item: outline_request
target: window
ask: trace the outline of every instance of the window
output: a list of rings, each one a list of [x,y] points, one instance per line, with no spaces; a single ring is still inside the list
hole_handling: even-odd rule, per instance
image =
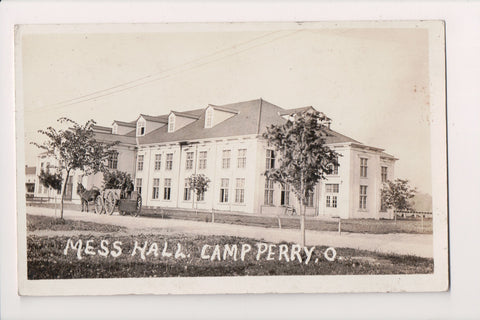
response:
[[[44,164],[45,163],[41,162],[41,170],[45,169],[44,168]]]
[[[166,158],[166,170],[172,170],[173,162],[173,153],[167,153]]]
[[[229,179],[221,179],[220,199],[220,202],[228,202],[229,181]]]
[[[204,201],[205,199],[205,193],[203,192],[199,193],[197,193],[197,201]]]
[[[175,115],[173,114],[171,114],[168,119],[168,132],[173,132],[175,129]]]
[[[207,151],[200,151],[199,154],[199,169],[206,169],[207,165]]]
[[[265,186],[264,205],[273,205],[274,184],[274,181],[267,178],[266,177]]]
[[[337,195],[339,192],[339,184],[327,184],[325,185],[326,197],[326,207],[337,208]]]
[[[161,161],[162,155],[160,154],[155,154],[155,159],[154,170],[160,170],[161,168]]]
[[[141,136],[145,135],[145,126],[146,124],[144,120],[139,120],[137,123],[137,136]]]
[[[170,178],[166,178],[165,180],[164,178],[164,200],[170,200],[171,196],[171,180]]]
[[[271,169],[275,167],[275,154],[274,150],[267,149],[266,152],[266,169]]]
[[[240,168],[245,168],[246,166],[246,149],[239,149],[238,152],[237,167]]]
[[[206,112],[205,125],[206,128],[211,128],[213,123],[213,111],[210,107]]]
[[[382,183],[387,182],[388,176],[387,177],[388,169],[386,166],[382,166],[381,169],[381,179]]]
[[[109,169],[117,169],[118,163],[118,152],[115,152],[115,151],[111,153],[108,158],[108,163],[107,165]]]
[[[230,157],[231,151],[229,150],[223,150],[222,155],[222,167],[223,169],[227,169],[230,168]]]
[[[142,187],[142,180],[141,178],[137,178],[136,181],[136,189],[137,193],[141,195]]]
[[[367,186],[360,185],[360,195],[359,208],[362,209],[366,209],[367,207]]]
[[[360,158],[360,177],[367,177],[367,158]]]
[[[339,184],[326,184],[326,193],[338,193],[339,191]]]
[[[282,184],[281,197],[281,205],[283,206],[287,206],[291,203],[289,203],[290,195],[290,185],[288,184]]]
[[[244,203],[245,187],[245,179],[243,178],[237,178],[236,181],[236,187],[235,202],[238,203]]]
[[[187,201],[191,200],[191,191],[190,187],[189,180],[188,178],[185,179],[184,196],[184,200]]]
[[[161,179],[155,178],[154,177],[153,182],[152,199],[158,199],[159,197],[159,180]]]
[[[144,155],[138,155],[137,168],[138,171],[142,171],[143,169],[144,159]]]
[[[329,168],[331,169],[330,175],[338,175],[338,168],[339,168],[338,164],[329,164]],[[337,161],[338,163],[338,160]]]
[[[186,170],[191,170],[193,167],[193,163],[194,153],[192,152],[187,152],[186,155]]]
[[[313,191],[310,191],[307,196],[305,202],[306,206],[309,207],[313,207],[314,193]]]

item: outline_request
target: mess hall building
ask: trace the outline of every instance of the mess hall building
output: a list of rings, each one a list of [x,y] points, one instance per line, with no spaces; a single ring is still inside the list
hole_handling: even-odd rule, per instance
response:
[[[113,170],[121,170],[130,173],[135,182],[135,189],[142,195],[143,205],[151,207],[188,209],[211,210],[259,215],[280,215],[286,212],[285,207],[293,207],[300,213],[300,206],[292,189],[267,179],[264,174],[266,169],[277,166],[278,160],[276,153],[262,136],[268,126],[284,124],[290,115],[315,109],[311,107],[285,109],[260,99],[219,106],[210,104],[204,108],[181,112],[174,111],[160,116],[139,115],[135,122],[114,121],[111,128],[97,126],[96,132],[98,139],[106,141],[120,141],[116,153],[109,161],[109,167]],[[339,164],[325,180],[320,181],[308,198],[306,214],[310,216],[325,216],[347,218],[393,218],[393,212],[384,208],[381,202],[381,190],[383,182],[394,179],[394,166],[397,159],[380,148],[369,146],[330,129],[331,120],[327,118],[326,129],[327,133],[326,144],[341,155],[338,160]],[[207,191],[200,195],[193,201],[194,194],[188,184],[188,178],[193,174],[203,174],[211,180]],[[88,188],[94,185],[101,188],[101,176],[83,177],[79,180]]]

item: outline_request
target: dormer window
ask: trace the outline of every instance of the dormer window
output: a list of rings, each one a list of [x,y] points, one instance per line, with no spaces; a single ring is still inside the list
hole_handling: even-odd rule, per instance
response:
[[[168,132],[174,132],[175,128],[175,116],[172,112],[172,115],[171,113],[168,119]]]
[[[146,124],[145,120],[141,119],[137,122],[137,136],[144,136],[145,134],[145,128]]]
[[[212,108],[208,108],[206,111],[205,122],[205,128],[211,128],[213,123],[213,110]]]

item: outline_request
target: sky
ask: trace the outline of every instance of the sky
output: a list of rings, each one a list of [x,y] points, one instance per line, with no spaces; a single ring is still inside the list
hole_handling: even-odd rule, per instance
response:
[[[20,76],[16,84],[22,99],[17,99],[17,111],[24,114],[26,165],[35,165],[35,157],[41,151],[29,142],[41,142],[43,137],[36,132],[56,123],[56,119],[66,116],[82,124],[92,118],[100,125],[110,126],[113,120],[131,121],[136,119],[140,113],[152,115],[167,114],[170,110],[181,111],[205,107],[209,104],[219,105],[261,98],[286,109],[312,106],[332,119],[332,129],[370,146],[379,147],[398,158],[395,169],[396,178],[406,178],[421,192],[431,193],[429,58],[428,30],[420,28],[325,26],[293,24],[266,24],[248,25],[236,24],[178,25],[172,24],[153,28],[139,25],[118,27],[92,26],[59,26],[24,31],[20,41],[17,64]]]

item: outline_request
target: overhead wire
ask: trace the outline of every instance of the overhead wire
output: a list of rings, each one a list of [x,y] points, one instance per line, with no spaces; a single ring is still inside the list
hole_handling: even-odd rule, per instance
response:
[[[210,54],[167,69],[160,72],[149,75],[114,86],[74,98],[41,107],[45,111],[63,108],[68,106],[93,100],[128,90],[151,83],[157,81],[172,77],[180,73],[186,72],[230,57],[258,47],[266,45],[270,43],[297,33],[302,30],[297,30],[285,35],[283,35],[262,43],[254,45],[249,47],[218,58],[210,61],[205,62],[177,72],[159,78],[149,79],[154,76],[157,77],[172,70],[178,69],[184,66],[196,63],[207,58],[232,49],[233,48],[247,44],[257,40],[279,32],[280,31],[274,31],[238,44],[225,48]],[[143,80],[148,80],[134,85],[125,87],[126,85],[138,82]],[[98,95],[98,93],[106,92],[107,91],[111,91],[104,94]]]

